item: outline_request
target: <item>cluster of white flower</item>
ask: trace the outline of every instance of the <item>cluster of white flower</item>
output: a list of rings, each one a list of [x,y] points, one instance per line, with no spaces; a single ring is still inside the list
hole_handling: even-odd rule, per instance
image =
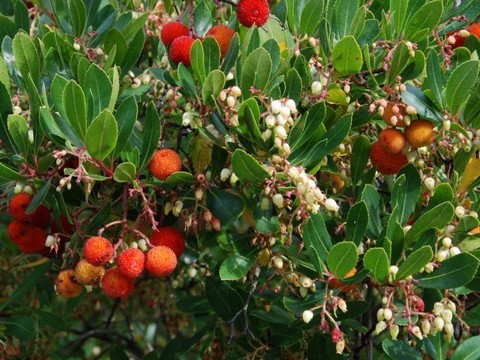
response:
[[[441,242],[441,246],[438,250],[435,257],[436,261],[441,262],[450,257],[455,256],[461,253],[460,249],[456,246],[452,246],[452,239],[449,237],[444,237]],[[430,268],[429,268],[425,271],[429,272]]]
[[[268,128],[263,132],[262,136],[265,141],[273,137],[274,141],[274,146],[279,150],[279,154],[283,156],[288,156],[291,152],[289,144],[286,141],[289,132],[294,123],[294,118],[298,112],[295,101],[291,99],[283,99],[281,100],[276,100],[272,101],[268,110],[268,114],[265,119],[265,123]]]

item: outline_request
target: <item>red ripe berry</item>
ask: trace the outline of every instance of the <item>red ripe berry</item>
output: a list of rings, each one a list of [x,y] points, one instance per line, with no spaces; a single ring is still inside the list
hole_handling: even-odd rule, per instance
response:
[[[34,225],[42,228],[46,228],[49,223],[51,218],[50,209],[44,205],[40,205],[29,217]]]
[[[106,271],[103,277],[101,284],[103,290],[109,297],[116,298],[121,298],[129,296],[133,292],[135,283],[134,280],[124,276],[117,267],[113,267]]]
[[[165,46],[169,46],[175,39],[181,36],[188,36],[189,34],[189,30],[183,23],[179,22],[171,22],[164,25],[161,32],[161,39],[163,43]]]
[[[122,252],[119,256],[117,260],[117,265],[120,272],[125,276],[129,278],[135,279],[141,275],[145,267],[145,254],[139,249],[131,248]]]
[[[341,340],[342,334],[339,328],[338,327],[334,327],[331,332],[331,338],[334,343],[336,343]]]
[[[166,226],[158,229],[153,232],[150,238],[151,244],[155,246],[166,246],[173,250],[177,258],[179,258],[183,252],[185,247],[185,241],[182,233],[174,227],[170,226]]]
[[[236,12],[238,20],[241,24],[247,27],[251,27],[254,25],[259,26],[263,26],[268,20],[270,13],[269,4],[264,0],[240,0],[237,5],[237,10]]]
[[[153,155],[151,161],[150,159],[149,168],[150,170],[155,177],[160,180],[165,180],[172,174],[176,172],[181,170],[182,165],[182,161],[180,157],[174,150],[168,149],[162,149],[156,151]]]
[[[26,193],[21,193],[14,195],[11,199],[9,203],[9,211],[12,216],[17,220],[23,221],[28,220],[29,216],[26,212],[26,210],[32,199],[32,196]]]
[[[174,252],[169,247],[163,246],[156,246],[147,253],[145,266],[147,270],[151,275],[159,277],[169,275],[173,272],[176,267],[177,263],[177,258]]]
[[[102,237],[90,237],[86,242],[84,248],[84,258],[91,264],[97,266],[103,266],[109,262],[114,256],[114,252],[113,245],[106,239]]]
[[[191,66],[190,51],[193,44],[195,40],[191,37],[187,36],[181,36],[172,41],[170,49],[170,57],[173,62],[177,63],[182,63],[189,68]]]
[[[28,244],[34,235],[34,228],[31,224],[17,220],[13,220],[8,227],[8,234],[10,238],[14,243],[18,245],[23,244]]]
[[[47,234],[44,229],[37,227],[33,227],[33,235],[28,242],[25,243],[17,244],[20,250],[25,253],[39,253],[44,250],[47,236]]]
[[[398,173],[401,168],[405,166],[408,162],[406,156],[401,153],[395,154],[390,154],[386,152],[378,141],[372,144],[370,156],[373,165],[377,166],[377,170],[381,173],[387,175],[392,175]]]

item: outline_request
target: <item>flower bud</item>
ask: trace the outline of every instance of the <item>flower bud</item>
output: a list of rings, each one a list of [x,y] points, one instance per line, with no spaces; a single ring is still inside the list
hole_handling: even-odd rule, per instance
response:
[[[436,317],[433,323],[435,331],[442,331],[442,328],[443,330],[445,324],[444,320],[440,317]]]
[[[453,314],[451,310],[449,309],[445,309],[441,314],[441,315],[443,319],[447,324],[452,322]]]
[[[212,228],[216,231],[220,231],[221,229],[221,223],[219,219],[217,218],[213,218],[211,222],[211,224]]]
[[[299,277],[299,282],[301,286],[307,289],[311,287],[313,283],[313,281],[308,277],[303,275]]]
[[[338,305],[338,306],[343,313],[347,312],[347,305],[345,301],[346,300],[340,299],[339,298]]]
[[[48,235],[46,239],[45,244],[46,247],[50,247],[54,245],[55,243],[55,237],[51,235]]]
[[[30,195],[33,195],[33,190],[31,186],[27,185],[23,188],[23,192]]]
[[[446,237],[442,239],[442,244],[444,248],[450,248],[452,244],[452,239],[450,237]]]
[[[393,313],[391,309],[390,308],[386,308],[385,310],[384,308],[384,318],[387,322],[388,321],[392,319]]]
[[[276,268],[280,270],[283,269],[283,259],[280,257],[276,257],[273,259],[273,263]]]
[[[418,339],[422,340],[423,338],[422,332],[421,331],[419,327],[417,326],[413,326],[411,330],[412,334],[418,338]]]
[[[240,97],[242,95],[242,91],[241,90],[238,86],[233,86],[231,90],[232,95],[236,98]]]
[[[398,270],[399,270],[397,266],[393,265],[391,267],[390,265],[389,272],[389,273],[393,275],[395,277],[398,272]]]
[[[406,108],[406,113],[410,115],[414,115],[418,113],[417,112],[416,108],[410,105],[409,104]]]
[[[384,320],[384,310],[385,309],[381,308],[377,311],[377,321],[381,321]]]
[[[236,102],[236,100],[234,96],[228,96],[226,100],[227,104],[227,105],[229,108],[233,108],[235,106]]]
[[[450,45],[454,45],[456,41],[455,37],[451,35],[449,37],[448,35],[447,41]]]
[[[198,272],[198,270],[196,268],[192,267],[191,266],[188,270],[188,274],[190,278],[194,278]]]
[[[431,325],[428,319],[423,319],[421,323],[422,328],[422,332],[426,335],[428,335],[429,334],[431,329]]]
[[[30,144],[33,144],[34,142],[34,133],[33,129],[29,129],[28,132],[28,140]]]
[[[442,128],[443,126],[443,130],[448,131],[450,130],[451,125],[451,121],[449,120],[444,120],[443,123]]]
[[[270,107],[271,108],[271,112],[274,114],[278,114],[279,113],[282,106],[281,102],[278,100],[273,100]]]
[[[453,337],[454,333],[454,327],[452,323],[447,323],[446,325],[445,323],[444,330],[447,335],[448,335]]]
[[[323,89],[323,87],[322,83],[318,81],[314,81],[311,86],[311,90],[313,95],[317,95],[321,93]]]
[[[282,139],[286,139],[287,137],[287,133],[285,127],[279,125],[275,127],[274,131],[276,136]]]
[[[339,206],[335,200],[331,198],[330,198],[325,201],[325,208],[329,211],[336,212],[338,211],[340,207]]]
[[[221,181],[225,182],[228,178],[229,179],[232,173],[232,172],[229,168],[225,168],[221,170],[220,177]]]
[[[377,335],[384,331],[387,327],[387,323],[384,321],[380,321],[376,324],[375,331],[374,331]]]
[[[295,113],[297,112],[297,108],[295,100],[289,99],[285,102],[285,106],[286,106],[290,109],[291,113]]]
[[[455,209],[455,213],[458,218],[462,218],[465,214],[465,208],[461,206],[457,206]]]
[[[195,191],[195,198],[197,201],[201,201],[203,198],[204,194],[204,190],[201,188],[197,188]]]
[[[454,302],[453,301],[449,301],[446,306],[447,306],[447,307],[452,313],[456,313],[456,306]]]
[[[450,256],[455,256],[460,254],[461,252],[459,248],[457,247],[453,247],[449,249]]]
[[[342,354],[344,350],[345,346],[345,341],[342,339],[340,339],[336,344],[336,353],[338,354]]]
[[[283,208],[284,206],[284,199],[282,195],[283,194],[277,193],[272,198],[272,202],[279,208]]]
[[[149,248],[147,248],[147,243],[145,239],[141,239],[136,243],[138,243],[138,247],[142,250],[145,251]]]
[[[443,262],[448,256],[449,252],[446,250],[440,250],[437,252],[436,259],[439,262]]]
[[[305,310],[302,314],[302,318],[304,322],[308,324],[313,318],[314,317],[314,313],[313,312],[309,310]]]
[[[428,177],[424,180],[424,184],[427,189],[431,191],[433,191],[435,188],[435,180],[433,178],[429,177]]]
[[[445,308],[444,304],[440,302],[436,302],[434,305],[433,312],[434,315],[439,316],[440,316],[445,309]]]
[[[390,334],[393,340],[396,340],[398,336],[399,332],[399,326],[395,324],[390,327]]]

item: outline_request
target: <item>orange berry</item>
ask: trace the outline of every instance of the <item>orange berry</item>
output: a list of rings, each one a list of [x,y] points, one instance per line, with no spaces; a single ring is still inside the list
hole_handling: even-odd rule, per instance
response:
[[[17,220],[25,221],[29,220],[29,216],[26,212],[26,210],[32,200],[32,196],[26,193],[21,193],[14,195],[11,199],[9,203],[9,211],[12,216]]]
[[[165,180],[172,174],[181,170],[182,165],[182,161],[179,155],[174,150],[170,149],[160,149],[155,152],[152,157],[149,164],[149,168],[151,172],[154,176],[160,180]]]
[[[161,39],[163,43],[165,46],[169,46],[175,39],[181,36],[188,36],[189,34],[189,30],[183,23],[179,22],[171,22],[164,25],[161,32]]]
[[[145,266],[148,272],[152,275],[157,277],[170,275],[176,267],[177,263],[177,258],[174,252],[169,247],[165,246],[156,246],[147,253]]]
[[[131,248],[122,252],[119,256],[117,260],[117,265],[120,272],[125,276],[133,279],[139,277],[142,273],[145,267],[145,254],[139,249]]]
[[[408,142],[412,147],[417,148],[430,145],[434,140],[436,135],[434,129],[433,123],[427,120],[416,120],[411,123],[405,130],[405,137]]]
[[[221,58],[225,57],[229,48],[231,40],[235,34],[235,31],[227,25],[216,25],[211,28],[206,34],[206,36],[212,36],[217,42],[220,48],[221,54]]]
[[[109,262],[114,256],[114,252],[113,245],[106,239],[102,237],[90,237],[86,242],[84,246],[84,258],[91,264],[97,266],[103,266]]]
[[[102,266],[94,266],[84,259],[81,259],[77,264],[75,268],[75,272],[74,274],[76,281],[84,285],[94,285],[99,284],[105,273],[105,268]]]
[[[174,227],[170,226],[166,226],[158,229],[154,231],[150,237],[150,241],[152,245],[157,246],[166,246],[173,250],[177,258],[179,258],[183,252],[185,247],[185,242],[183,234],[178,230]]]
[[[123,275],[117,267],[114,267],[107,270],[102,280],[101,285],[103,290],[109,297],[116,298],[122,298],[128,296],[133,292],[135,283],[133,279],[128,278]]]
[[[190,52],[192,47],[195,40],[189,36],[182,36],[175,38],[172,43],[170,49],[170,57],[173,62],[177,63],[182,63],[189,68],[191,65]]]
[[[384,120],[388,125],[393,126],[399,127],[403,127],[407,126],[403,119],[398,119],[395,124],[391,121],[392,116],[397,116],[397,119],[400,115],[403,117],[407,115],[408,115],[406,111],[406,105],[401,103],[389,102],[388,102],[386,107],[385,107],[383,115],[382,115]],[[399,111],[396,113],[392,110],[394,110],[394,106],[397,106]]]
[[[69,270],[64,270],[60,272],[55,280],[55,290],[57,294],[63,297],[68,298],[74,298],[78,296],[82,293],[84,286],[80,284],[75,280],[74,273],[74,269],[67,269]]]
[[[338,280],[334,277],[333,277],[328,280],[328,284],[330,288],[337,289],[341,289],[342,292],[347,292],[352,290],[358,285],[356,284],[348,284],[348,285]],[[350,270],[344,278],[345,279],[352,277],[356,274],[357,270],[355,267],[354,268]]]
[[[265,0],[240,0],[237,5],[236,14],[239,22],[243,25],[247,27],[251,27],[255,25],[259,27],[264,25],[268,20],[270,14],[269,3]]]
[[[406,142],[404,134],[400,130],[391,128],[385,129],[379,134],[378,141],[382,147],[385,151],[391,154],[397,154],[401,152],[404,147]]]
[[[370,157],[372,164],[376,166],[378,171],[383,174],[388,175],[396,174],[400,169],[408,163],[406,156],[400,153],[396,154],[390,154],[385,151],[378,141],[372,144],[371,150]]]

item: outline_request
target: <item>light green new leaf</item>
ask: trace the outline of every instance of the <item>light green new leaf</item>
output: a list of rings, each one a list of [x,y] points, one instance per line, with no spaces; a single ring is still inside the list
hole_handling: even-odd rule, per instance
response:
[[[28,127],[26,119],[22,116],[12,114],[8,116],[7,125],[11,137],[20,153],[27,154],[29,146],[28,135]]]
[[[113,176],[115,181],[120,183],[125,182],[131,182],[135,179],[136,171],[136,167],[133,163],[129,162],[125,162],[120,164],[116,167],[116,168]]]
[[[343,242],[335,244],[328,254],[327,259],[327,264],[330,271],[338,278],[342,278],[346,275],[356,266],[358,259],[357,246],[352,242]]]
[[[255,256],[250,256],[246,257],[239,254],[233,254],[224,260],[220,267],[219,273],[220,277],[223,281],[227,281],[238,280],[244,277],[247,273],[250,268],[254,265],[256,258]]]
[[[269,54],[265,48],[261,47],[249,54],[242,69],[241,82],[241,89],[244,97],[249,97],[251,86],[259,90],[263,90],[268,83],[272,66],[272,61]]]
[[[474,360],[480,358],[480,336],[476,336],[468,339],[462,342],[455,352],[451,359],[452,360]]]
[[[332,54],[332,61],[335,69],[340,73],[345,76],[353,75],[357,73],[361,70],[363,63],[363,56],[359,45],[353,36],[347,36],[341,40],[334,46]]]
[[[86,133],[85,142],[86,147],[91,156],[101,161],[111,153],[116,145],[118,133],[118,125],[112,113],[107,109],[100,113],[91,123]]]

